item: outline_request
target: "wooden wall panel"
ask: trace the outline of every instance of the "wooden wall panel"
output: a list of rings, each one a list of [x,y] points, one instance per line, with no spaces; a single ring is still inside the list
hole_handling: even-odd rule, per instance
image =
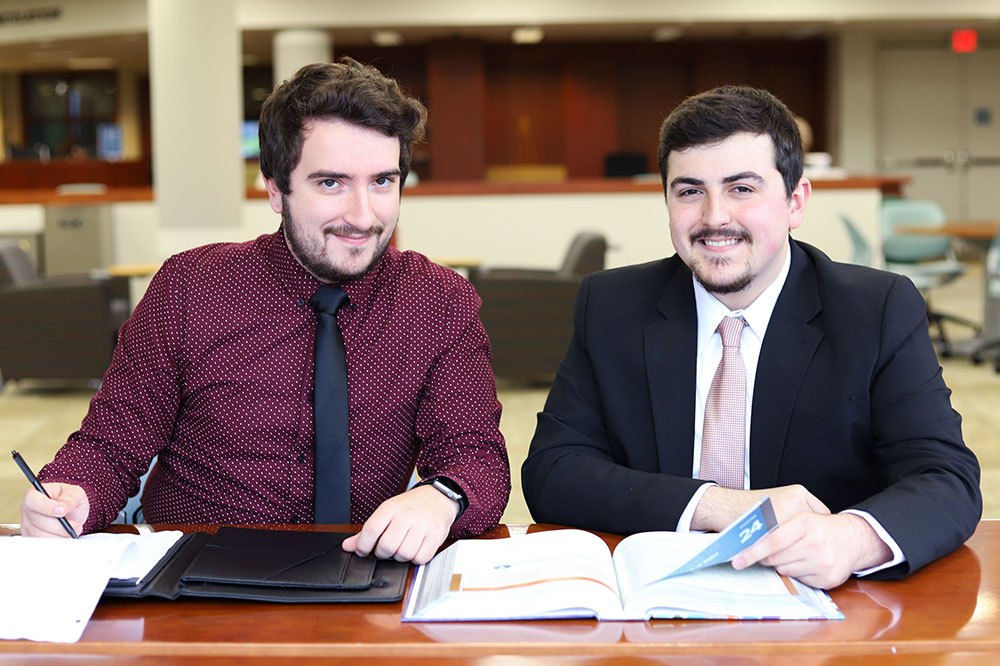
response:
[[[563,77],[562,68],[557,64],[491,63],[487,71],[486,140],[486,159],[488,165],[549,164],[565,164],[563,109],[561,90]]]
[[[485,122],[487,117],[485,80],[481,44],[462,40],[436,43],[430,47],[427,60],[427,103],[429,111],[428,132],[428,150],[430,178],[442,180],[481,180],[485,174],[486,127]]]
[[[422,178],[440,181],[482,181],[488,165],[564,164],[571,179],[602,176],[604,155],[613,152],[641,152],[647,156],[649,171],[656,171],[655,156],[659,128],[666,115],[685,97],[724,83],[744,83],[768,88],[811,123],[815,137],[813,150],[824,150],[828,147],[827,90],[827,48],[824,40],[718,40],[714,41],[549,43],[527,46],[453,39],[394,48],[364,47],[337,51],[377,67],[424,101],[429,111],[427,142],[414,147],[413,168]],[[149,168],[144,162],[102,176],[111,186],[149,185]],[[64,173],[46,179],[25,168],[6,172],[6,179],[22,188],[37,183],[66,182]]]
[[[814,135],[812,151],[823,151],[828,149],[826,111],[827,105],[825,68],[817,67],[817,62],[806,59],[796,59],[773,55],[761,58],[751,79],[753,85],[772,91],[788,106],[791,111],[809,121]]]
[[[639,62],[621,68],[619,98],[621,102],[620,125],[620,150],[646,154],[649,172],[658,172],[656,160],[659,130],[665,117],[684,99],[691,94],[692,86],[691,70],[685,61],[675,58],[662,57],[655,60]]]
[[[617,63],[596,57],[575,59],[566,65],[563,82],[564,138],[564,160],[570,178],[590,178],[603,177],[604,155],[620,150],[619,124],[620,100],[618,93],[618,77],[619,69]]]

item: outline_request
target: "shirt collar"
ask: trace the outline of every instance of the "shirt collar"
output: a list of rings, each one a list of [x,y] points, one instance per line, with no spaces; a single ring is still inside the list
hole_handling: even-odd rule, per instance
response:
[[[743,317],[751,330],[759,339],[763,340],[768,324],[789,272],[791,260],[790,247],[786,246],[786,255],[781,269],[775,279],[748,307],[734,312],[706,290],[692,274],[698,321],[698,350],[706,349],[708,341],[715,332],[723,318],[727,316]]]

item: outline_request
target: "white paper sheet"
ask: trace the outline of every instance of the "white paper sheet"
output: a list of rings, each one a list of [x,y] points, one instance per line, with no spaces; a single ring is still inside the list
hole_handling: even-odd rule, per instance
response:
[[[166,554],[170,549],[184,534],[179,531],[165,531],[141,535],[135,534],[125,534],[97,533],[86,535],[80,539],[87,541],[118,541],[127,543],[127,548],[111,575],[111,578],[126,580],[135,579],[140,582],[146,575]]]
[[[4,599],[0,606],[0,638],[74,643],[79,640],[115,567],[128,547],[128,542],[123,540],[103,540],[12,537],[0,537],[0,589],[4,590]]]

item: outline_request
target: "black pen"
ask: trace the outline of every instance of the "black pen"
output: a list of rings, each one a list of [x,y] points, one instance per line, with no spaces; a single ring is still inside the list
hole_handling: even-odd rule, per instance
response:
[[[15,462],[27,478],[34,488],[46,496],[50,497],[35,475],[18,452],[12,450],[12,455]],[[58,518],[60,523],[67,532],[73,539],[77,539],[78,535],[65,517]]]

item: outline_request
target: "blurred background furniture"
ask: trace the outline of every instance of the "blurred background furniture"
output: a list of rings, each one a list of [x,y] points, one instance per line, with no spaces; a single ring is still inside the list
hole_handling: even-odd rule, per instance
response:
[[[915,233],[919,228],[938,229],[946,222],[946,216],[942,208],[934,201],[911,199],[885,199],[882,205],[882,246],[886,269],[909,277],[923,294],[927,302],[928,318],[933,331],[932,339],[939,343],[941,355],[948,356],[951,352],[951,343],[945,331],[944,322],[950,322],[969,327],[977,335],[980,331],[980,324],[962,317],[936,310],[930,303],[930,291],[956,279],[966,271],[965,266],[956,257],[951,244],[951,238],[945,235]]]
[[[859,265],[868,266],[872,266],[872,250],[871,245],[858,226],[848,215],[840,212],[839,217],[844,225],[851,243],[852,252],[851,255],[851,263]]]
[[[141,500],[145,485],[158,460],[158,455],[153,457],[146,472],[141,475],[139,488],[135,495],[128,499],[125,506],[120,510],[118,515],[112,522],[112,524],[142,524],[145,522],[144,513]]]
[[[648,162],[645,154],[633,152],[615,152],[605,155],[604,159],[603,174],[605,178],[626,178],[648,173]]]
[[[573,307],[580,282],[585,274],[604,269],[607,240],[601,233],[581,232],[572,241],[561,267],[555,270],[480,267],[470,270],[469,278],[483,301],[480,315],[492,345],[494,374],[498,377],[529,382],[551,381],[564,354],[573,330]]]
[[[63,275],[77,275],[91,270],[108,266],[113,262],[112,219],[109,205],[104,203],[94,204],[72,204],[60,203],[46,205],[43,248],[45,257],[44,274],[48,276]],[[88,187],[96,187],[92,184],[68,184],[56,189],[61,193],[86,192]],[[106,189],[102,184],[100,188]]]
[[[985,353],[994,353],[994,370],[1000,373],[1000,339],[1000,233],[996,233],[993,238],[985,255],[984,268],[984,330],[980,339],[975,343],[970,351],[970,359],[974,364],[982,362]]]
[[[127,278],[81,274],[50,277],[40,277],[29,256],[16,243],[2,243],[0,247],[0,381],[23,378],[100,380],[109,365],[119,329],[129,315],[129,287]]]

